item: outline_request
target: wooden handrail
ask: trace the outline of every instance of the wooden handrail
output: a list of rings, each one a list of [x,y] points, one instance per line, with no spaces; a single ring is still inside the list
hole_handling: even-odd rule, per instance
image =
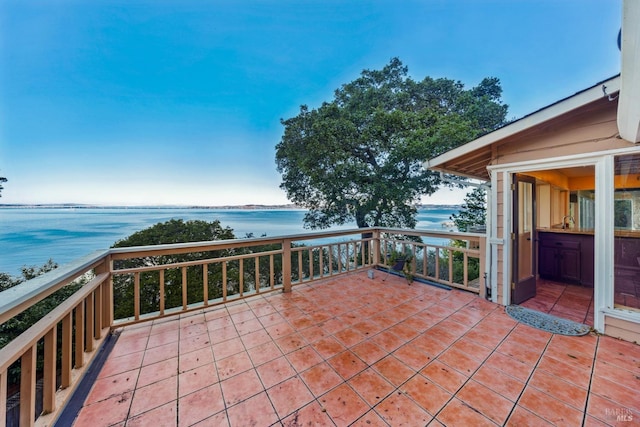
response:
[[[56,325],[87,297],[110,276],[107,272],[97,276],[92,280],[81,288],[68,299],[62,303],[29,328],[17,338],[6,345],[0,352],[0,372],[4,372],[17,358],[11,356],[22,353],[35,344],[51,329],[51,325]]]

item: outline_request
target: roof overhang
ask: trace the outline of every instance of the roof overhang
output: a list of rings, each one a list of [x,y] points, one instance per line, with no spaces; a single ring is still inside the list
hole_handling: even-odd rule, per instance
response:
[[[635,143],[640,142],[640,42],[640,1],[634,0],[624,0],[623,7],[621,37],[621,80],[617,119],[617,123],[620,135],[623,139]]]
[[[424,168],[486,181],[490,180],[487,168],[492,159],[492,148],[498,144],[519,134],[530,133],[545,123],[563,116],[568,116],[575,111],[587,108],[591,104],[606,98],[615,97],[616,92],[620,92],[620,75],[606,80],[526,116],[492,132],[425,162]]]

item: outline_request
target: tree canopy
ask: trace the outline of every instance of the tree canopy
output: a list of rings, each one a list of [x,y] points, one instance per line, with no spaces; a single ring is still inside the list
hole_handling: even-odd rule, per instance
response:
[[[218,220],[210,222],[198,220],[185,221],[181,219],[173,219],[162,223],[159,223],[140,231],[134,233],[128,237],[115,243],[112,247],[125,247],[235,239],[232,228],[222,226]],[[158,311],[160,298],[164,299],[168,308],[179,306],[182,302],[182,293],[181,288],[182,278],[180,269],[170,269],[165,272],[165,294],[161,296],[158,292],[158,279],[157,272],[147,272],[141,274],[140,297],[140,307],[143,313]],[[116,269],[168,264],[235,255],[235,249],[225,249],[208,252],[195,252],[147,256],[118,261],[113,264]],[[114,315],[116,319],[125,318],[133,315],[133,286],[132,277],[128,275],[115,275],[113,281],[114,303]],[[203,273],[201,268],[189,268],[187,272],[189,284],[203,284]],[[201,285],[189,287],[188,295],[189,303],[202,300],[203,293]],[[208,272],[209,276],[220,276],[220,271],[212,269]],[[216,279],[211,277],[209,283],[214,283]],[[215,294],[212,289],[211,296]]]
[[[507,107],[501,100],[501,88],[498,78],[486,78],[476,87],[466,90],[461,82],[443,78],[433,79],[429,77],[417,82],[408,76],[408,69],[395,57],[381,70],[364,70],[358,78],[336,90],[332,100],[313,110],[303,104],[298,115],[282,121],[284,133],[276,148],[276,166],[282,177],[281,187],[292,202],[308,209],[304,221],[306,227],[321,229],[355,220],[358,227],[381,226],[415,228],[417,204],[421,196],[432,194],[440,184],[438,176],[422,167],[422,162],[499,127],[505,123]]]
[[[163,223],[159,223],[140,231],[134,233],[128,237],[115,243],[112,247],[125,247],[179,243],[204,241],[223,240],[236,238],[231,228],[227,227],[222,227],[219,220],[210,222],[198,220],[185,221],[181,219],[172,219]]]
[[[7,182],[7,178],[3,177],[0,177],[0,196],[1,198],[1,193],[3,189],[2,183],[3,183]]]
[[[471,230],[468,228],[475,226],[484,226],[486,223],[486,190],[480,186],[472,190],[465,198],[464,203],[458,214],[452,214],[450,218],[452,219],[458,231],[466,232]]]

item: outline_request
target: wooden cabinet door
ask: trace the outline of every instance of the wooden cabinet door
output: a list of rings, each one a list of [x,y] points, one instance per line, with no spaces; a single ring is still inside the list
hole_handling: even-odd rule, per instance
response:
[[[557,269],[557,259],[556,248],[548,246],[543,243],[540,247],[538,264],[539,268],[539,273],[540,277],[547,279],[552,279],[556,278],[558,274]]]
[[[580,283],[581,279],[581,258],[579,250],[571,249],[559,249],[559,273],[561,281]]]

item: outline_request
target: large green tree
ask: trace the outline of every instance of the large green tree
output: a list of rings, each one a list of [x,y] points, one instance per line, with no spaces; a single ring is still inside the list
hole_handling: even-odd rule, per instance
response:
[[[486,190],[482,187],[477,187],[467,194],[464,200],[464,203],[460,210],[457,214],[453,214],[449,217],[454,223],[456,227],[459,231],[466,232],[472,227],[477,226],[484,226],[486,223]]]
[[[438,175],[422,168],[423,161],[497,128],[505,123],[507,106],[501,102],[501,88],[497,78],[486,78],[476,87],[466,90],[462,83],[447,79],[426,78],[417,82],[408,76],[408,69],[395,57],[381,70],[364,70],[358,78],[336,90],[333,100],[313,110],[303,104],[298,115],[282,121],[284,133],[276,148],[276,167],[282,175],[281,187],[292,202],[308,209],[304,221],[306,227],[321,229],[355,220],[358,227],[381,226],[414,228],[416,223],[417,204],[421,196],[432,194],[440,184]]]

